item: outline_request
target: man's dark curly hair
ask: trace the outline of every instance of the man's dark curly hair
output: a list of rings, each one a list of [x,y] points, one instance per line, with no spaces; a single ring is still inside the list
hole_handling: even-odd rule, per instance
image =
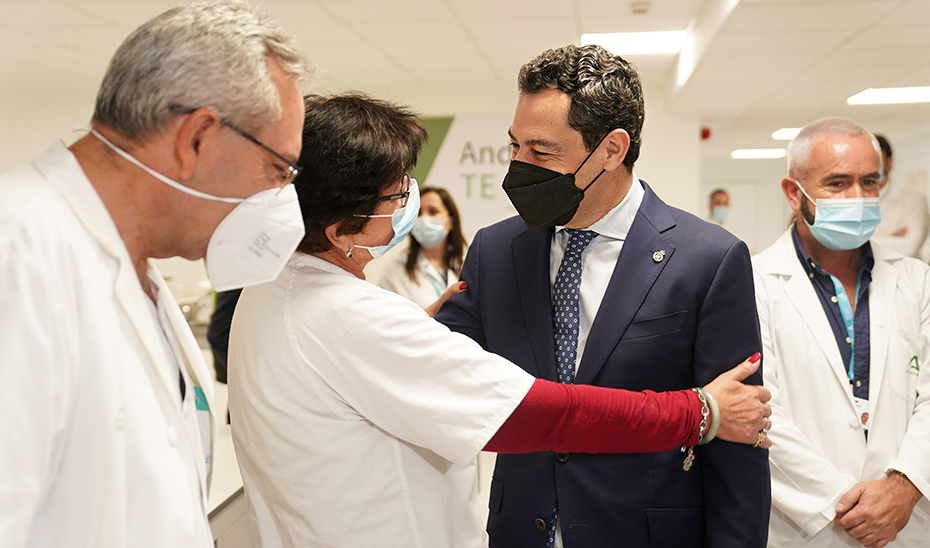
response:
[[[547,50],[521,68],[518,79],[520,93],[534,93],[549,89],[557,89],[569,95],[571,99],[568,121],[569,125],[581,133],[587,150],[592,150],[608,132],[618,128],[626,131],[630,137],[630,146],[623,163],[630,171],[638,158],[641,145],[641,133],[645,115],[642,87],[638,74],[629,62],[597,45],[578,46],[568,45],[558,48]]]
[[[339,234],[358,234],[370,219],[361,216],[373,214],[378,204],[379,197],[400,181],[406,172],[415,165],[418,153],[427,138],[427,130],[416,114],[407,108],[372,98],[357,92],[329,96],[309,95],[305,97],[306,115],[299,164],[303,169],[294,182],[303,216],[306,233],[297,250],[308,254],[328,251],[332,246],[324,231],[329,226],[340,222]]]

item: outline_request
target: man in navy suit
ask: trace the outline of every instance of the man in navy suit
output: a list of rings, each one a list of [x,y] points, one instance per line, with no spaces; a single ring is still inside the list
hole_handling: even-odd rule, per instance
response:
[[[675,390],[702,385],[762,348],[747,246],[722,229],[663,203],[632,171],[640,149],[644,109],[639,77],[626,61],[596,46],[567,46],[545,52],[520,69],[520,96],[510,130],[513,159],[503,187],[521,215],[478,231],[460,276],[469,289],[445,303],[436,319],[544,379],[636,390]],[[491,548],[694,546],[710,548],[762,548],[766,544],[770,499],[767,451],[717,440],[696,448],[692,465],[685,471],[685,452],[624,455],[541,453],[499,455],[491,487],[489,529]],[[746,381],[761,385],[761,370]]]

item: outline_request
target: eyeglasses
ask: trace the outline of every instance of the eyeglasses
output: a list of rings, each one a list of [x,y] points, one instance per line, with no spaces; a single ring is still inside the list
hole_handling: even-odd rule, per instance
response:
[[[291,184],[303,168],[292,163],[280,154],[269,147],[250,134],[235,125],[227,119],[221,118],[221,122],[228,127],[232,129],[248,140],[264,149],[286,164],[286,168],[275,167],[282,171],[281,177],[284,185]]]
[[[405,173],[403,181],[403,191],[398,193],[382,196],[378,198],[378,202],[388,202],[396,200],[401,200],[401,207],[405,207],[410,194],[410,189],[411,179],[409,175]]]
[[[222,124],[235,131],[243,137],[267,151],[288,166],[284,168],[277,166],[275,167],[281,171],[281,178],[284,186],[293,182],[302,169],[299,165],[294,164],[283,156],[247,132],[237,126],[224,117],[219,119]],[[176,105],[172,105],[168,109],[177,114],[189,114],[194,112],[198,109]]]

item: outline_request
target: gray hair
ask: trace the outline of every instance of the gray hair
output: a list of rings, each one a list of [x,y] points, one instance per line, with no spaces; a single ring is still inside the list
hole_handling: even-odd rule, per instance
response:
[[[845,118],[834,117],[820,119],[803,127],[796,137],[789,143],[787,152],[788,170],[789,177],[799,181],[803,181],[809,166],[810,151],[815,142],[822,136],[867,136],[871,141],[881,163],[881,154],[879,144],[873,134],[857,123]]]
[[[518,78],[518,85],[521,93],[534,93],[549,89],[557,89],[571,96],[568,124],[581,133],[586,149],[590,151],[613,129],[624,129],[630,136],[630,145],[623,163],[627,168],[631,170],[640,153],[642,128],[645,116],[644,101],[640,79],[634,67],[620,56],[611,53],[597,45],[568,45],[553,49],[547,50],[521,68]]]
[[[299,84],[313,72],[293,39],[276,23],[245,2],[222,0],[211,2],[201,2],[171,9],[146,22],[125,39],[111,60],[97,95],[93,120],[113,128],[129,139],[138,140],[162,129],[173,116],[196,108],[211,107],[225,119],[248,130],[256,131],[276,123],[282,114],[279,96],[266,61],[269,56],[278,61],[286,73]]]

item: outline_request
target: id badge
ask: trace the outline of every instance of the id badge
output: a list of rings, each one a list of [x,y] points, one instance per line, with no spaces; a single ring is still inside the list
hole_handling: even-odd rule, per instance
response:
[[[211,442],[212,433],[210,408],[201,387],[194,386],[197,417],[198,420],[203,453],[208,474],[212,465]]]
[[[856,397],[853,397],[857,414],[861,425],[864,431],[868,432],[871,424],[870,409],[869,400]]]

